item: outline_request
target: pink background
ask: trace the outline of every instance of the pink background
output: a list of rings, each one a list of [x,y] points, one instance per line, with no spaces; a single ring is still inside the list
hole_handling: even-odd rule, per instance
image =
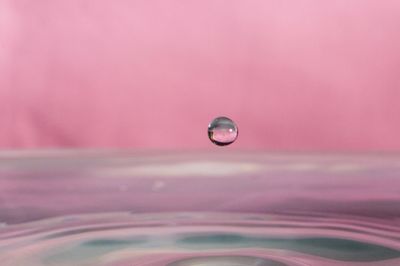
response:
[[[400,0],[277,1],[255,0],[172,1],[38,0],[0,0],[0,148],[102,147],[157,148],[179,149],[194,148],[213,148],[206,135],[206,127],[213,116],[226,115],[235,120],[240,128],[239,138],[232,148],[253,148],[279,150],[400,150]]]

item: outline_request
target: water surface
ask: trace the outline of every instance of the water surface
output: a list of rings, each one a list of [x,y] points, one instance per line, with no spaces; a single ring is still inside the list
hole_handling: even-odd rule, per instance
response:
[[[0,258],[1,266],[31,265],[122,266],[184,266],[195,265],[199,266],[330,265],[400,265],[400,157],[391,155],[302,155],[255,153],[143,153],[47,152],[43,153],[3,153],[0,157]]]

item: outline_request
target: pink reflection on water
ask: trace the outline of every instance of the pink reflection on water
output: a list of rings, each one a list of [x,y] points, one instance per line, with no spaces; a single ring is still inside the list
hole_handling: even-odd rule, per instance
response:
[[[14,153],[2,154],[0,161],[0,222],[7,223],[0,230],[0,258],[6,266],[25,265],[29,259],[41,261],[36,266],[42,266],[44,261],[61,262],[78,265],[94,260],[99,265],[123,266],[128,265],[164,266],[171,262],[191,257],[224,256],[253,256],[275,260],[290,265],[334,265],[341,261],[351,265],[398,266],[399,238],[400,196],[398,192],[400,167],[398,156],[290,155],[255,153],[137,153],[60,153],[19,155]],[[356,245],[356,249],[333,248],[336,246],[323,246],[319,249],[311,244],[312,250],[303,250],[294,244],[307,238],[316,239],[323,238],[333,241],[342,241],[345,245]],[[185,242],[181,239],[190,236],[222,235],[233,236],[233,241],[218,242],[215,249],[211,240],[199,245],[197,241]],[[368,248],[377,252],[374,257],[369,257]],[[97,250],[105,252],[100,254],[92,253]],[[71,262],[75,257],[81,261]]]

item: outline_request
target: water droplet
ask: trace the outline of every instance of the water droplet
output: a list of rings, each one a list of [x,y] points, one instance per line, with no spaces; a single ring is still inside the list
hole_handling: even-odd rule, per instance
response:
[[[226,117],[217,117],[209,124],[208,129],[208,135],[210,140],[215,144],[219,146],[223,146],[228,145],[234,142],[236,139],[238,135],[238,129],[235,123],[230,119]]]

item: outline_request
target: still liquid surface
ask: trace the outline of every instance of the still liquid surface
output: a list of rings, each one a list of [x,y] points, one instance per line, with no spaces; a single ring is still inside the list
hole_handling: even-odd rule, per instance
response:
[[[356,156],[288,155],[256,153],[219,153],[151,154],[47,153],[43,154],[4,154],[0,156],[0,261],[3,266],[24,265],[49,265],[176,266],[212,266],[355,265],[400,265],[400,156]]]

